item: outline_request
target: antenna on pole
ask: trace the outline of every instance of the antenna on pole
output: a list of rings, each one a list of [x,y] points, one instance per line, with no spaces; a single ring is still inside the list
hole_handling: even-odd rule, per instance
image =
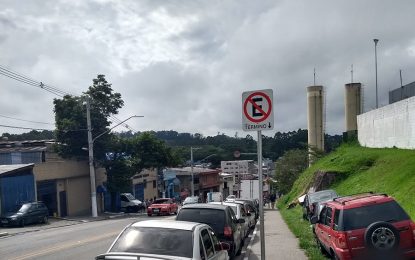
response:
[[[316,71],[314,67],[314,87],[316,84]]]
[[[400,68],[400,79],[401,89],[403,87],[402,80],[402,71]]]
[[[353,64],[351,64],[351,83],[353,83]]]

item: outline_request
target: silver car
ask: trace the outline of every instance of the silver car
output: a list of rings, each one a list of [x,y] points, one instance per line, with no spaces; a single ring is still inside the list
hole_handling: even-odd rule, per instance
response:
[[[148,220],[133,223],[127,226],[118,236],[112,244],[107,252],[96,257],[95,260],[114,259],[130,259],[143,259],[184,260],[195,259],[200,260],[204,259],[221,260],[229,260],[228,252],[229,248],[229,244],[219,242],[219,241],[211,227],[205,224],[183,221],[155,220]]]

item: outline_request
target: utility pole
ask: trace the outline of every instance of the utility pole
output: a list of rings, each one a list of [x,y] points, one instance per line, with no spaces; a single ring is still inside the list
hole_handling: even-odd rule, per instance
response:
[[[92,138],[92,132],[90,112],[90,98],[88,95],[86,99],[87,117],[88,139],[89,162],[90,178],[91,193],[91,197],[92,217],[95,217],[94,218],[98,216],[97,210],[96,189],[95,171],[94,164],[94,159],[93,148],[94,142],[96,139],[109,132],[114,128],[120,125],[130,119],[134,117],[144,117],[142,116],[131,116],[117,124],[113,127],[105,131],[98,135],[94,138]]]
[[[376,86],[376,110],[378,107],[378,87],[377,70],[377,44],[379,40],[378,39],[374,39],[375,47],[375,70],[376,84],[375,82]]]
[[[88,96],[86,100],[87,116],[88,140],[89,161],[90,175],[91,198],[92,212],[92,217],[97,217],[97,208],[96,193],[95,172],[93,160],[94,156],[93,153],[93,142],[91,128],[90,107],[90,99]]]
[[[194,195],[194,179],[193,164],[194,164],[193,159],[193,150],[199,149],[201,148],[195,147],[191,147],[191,193],[193,197]]]

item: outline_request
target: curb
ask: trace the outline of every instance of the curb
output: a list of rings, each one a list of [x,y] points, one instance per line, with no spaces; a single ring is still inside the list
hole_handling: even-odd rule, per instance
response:
[[[6,232],[1,232],[0,235],[0,237],[6,236],[10,235]]]

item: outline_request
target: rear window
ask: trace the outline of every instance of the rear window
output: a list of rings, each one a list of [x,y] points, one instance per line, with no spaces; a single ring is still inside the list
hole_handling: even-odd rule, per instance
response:
[[[216,234],[223,235],[224,228],[225,224],[225,211],[217,209],[201,208],[182,208],[179,212],[176,219],[182,221],[189,221],[203,223],[207,224],[212,227]]]
[[[193,247],[192,232],[188,230],[169,229],[163,228],[139,227],[130,227],[124,231],[109,252],[130,252],[134,253],[157,254],[191,258]]]
[[[344,210],[343,215],[343,231],[365,228],[374,222],[381,221],[391,222],[391,223],[409,219],[408,215],[404,211],[397,202],[393,201],[388,202],[380,204],[376,204],[362,207]]]

